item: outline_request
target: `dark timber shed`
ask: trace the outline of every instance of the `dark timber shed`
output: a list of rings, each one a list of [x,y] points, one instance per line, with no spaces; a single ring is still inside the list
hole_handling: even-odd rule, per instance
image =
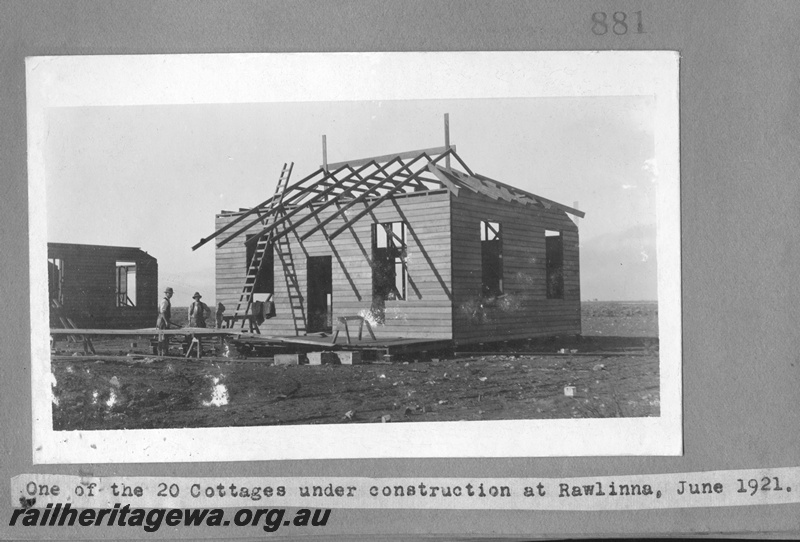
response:
[[[584,217],[583,212],[473,172],[450,145],[442,147],[324,165],[296,183],[288,183],[293,165],[284,165],[275,195],[253,208],[217,214],[215,233],[196,244],[195,249],[216,237],[216,299],[240,315],[252,310],[252,301],[271,298],[276,315],[261,326],[262,334],[292,336],[328,331],[339,316],[362,316],[371,321],[378,339],[398,337],[453,341],[458,344],[517,338],[581,333],[578,226],[569,216]]]
[[[79,329],[130,329],[154,327],[158,311],[158,269],[157,260],[139,248],[78,244],[48,243],[48,273],[51,328],[67,327],[64,322],[71,321]]]

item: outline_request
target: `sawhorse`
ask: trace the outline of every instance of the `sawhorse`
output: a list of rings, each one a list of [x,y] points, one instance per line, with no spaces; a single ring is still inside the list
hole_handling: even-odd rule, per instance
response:
[[[196,359],[200,360],[201,354],[202,349],[200,341],[196,336],[192,335],[191,337],[191,341],[186,351],[185,358],[188,359],[190,355],[193,348],[196,348]]]
[[[82,342],[83,350],[85,355],[97,355],[91,339],[89,336],[84,335],[82,336],[68,336],[68,341],[78,342]],[[55,349],[55,339],[51,334],[50,341],[50,347],[51,351]]]
[[[369,333],[373,340],[377,340],[371,327],[371,324],[363,316],[344,316],[342,317],[337,317],[337,326],[332,340],[332,344],[335,344],[342,327],[343,325],[347,340],[347,344],[351,344],[351,340],[348,325],[348,321],[359,321],[359,329],[358,340],[361,342],[364,324],[366,324]]]

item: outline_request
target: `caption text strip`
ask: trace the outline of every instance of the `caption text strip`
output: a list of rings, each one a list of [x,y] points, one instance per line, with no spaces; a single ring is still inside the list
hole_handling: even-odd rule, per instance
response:
[[[625,510],[787,504],[800,502],[800,467],[786,468],[570,478],[452,478],[274,477],[266,478],[218,477],[179,478],[171,477],[91,477],[40,474],[20,475],[11,479],[11,496],[14,506],[28,505],[38,507],[59,503],[71,503],[72,507],[97,508],[123,503],[143,507],[176,508],[272,506],[288,507],[353,508],[540,510]]]

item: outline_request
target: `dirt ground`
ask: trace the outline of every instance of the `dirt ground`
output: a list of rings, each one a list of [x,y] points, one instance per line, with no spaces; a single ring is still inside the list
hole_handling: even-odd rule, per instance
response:
[[[412,356],[393,362],[358,365],[276,366],[269,360],[209,360],[157,359],[147,355],[149,344],[119,339],[96,342],[97,356],[72,355],[78,345],[59,342],[52,362],[54,430],[208,427],[295,424],[363,423],[482,420],[658,416],[660,410],[656,303],[584,303],[582,339],[574,337],[484,345],[485,352],[457,352],[431,359],[417,359]],[[567,386],[575,387],[573,396],[564,395]]]

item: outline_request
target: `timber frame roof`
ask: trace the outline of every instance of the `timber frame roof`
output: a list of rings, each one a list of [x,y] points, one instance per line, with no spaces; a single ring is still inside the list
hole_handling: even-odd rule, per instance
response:
[[[457,197],[460,190],[468,190],[494,199],[548,209],[555,208],[582,218],[584,213],[575,209],[473,172],[457,154],[455,145],[446,146],[328,164],[282,190],[278,190],[275,195],[254,207],[236,212],[223,212],[222,215],[238,215],[236,219],[191,247],[195,250],[213,239],[221,237],[216,246],[221,247],[260,223],[265,227],[248,240],[248,244],[256,243],[260,238],[269,235],[272,242],[292,232],[296,227],[318,215],[324,209],[335,209],[335,211],[302,236],[302,241],[340,216],[346,222],[328,235],[329,240],[335,238],[388,198],[418,195],[438,190],[448,190]],[[366,206],[354,215],[345,215],[347,210],[362,202]],[[285,164],[281,177],[288,179],[293,166]],[[450,167],[451,157],[461,166],[464,172]],[[304,209],[310,211],[292,220]]]

